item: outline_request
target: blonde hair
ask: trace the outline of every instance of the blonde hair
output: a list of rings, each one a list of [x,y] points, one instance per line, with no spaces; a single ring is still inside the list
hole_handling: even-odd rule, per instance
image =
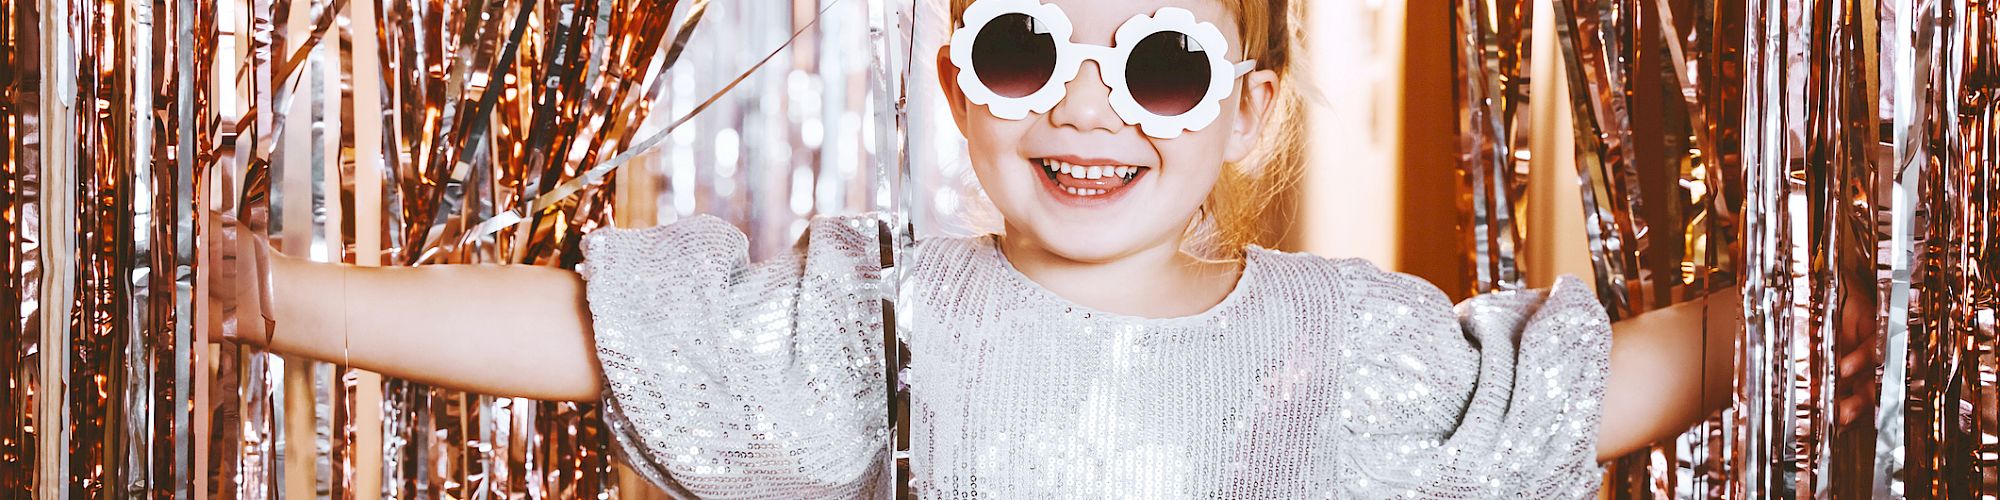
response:
[[[1255,152],[1244,162],[1225,165],[1221,175],[1202,207],[1202,219],[1190,224],[1191,240],[1196,241],[1200,256],[1227,260],[1240,258],[1248,245],[1269,245],[1273,236],[1262,223],[1266,210],[1301,177],[1304,165],[1304,73],[1296,56],[1305,43],[1301,29],[1303,3],[1290,0],[1218,0],[1227,6],[1238,21],[1243,58],[1257,61],[1258,69],[1277,72],[1279,84],[1271,115],[1265,124]],[[952,24],[958,26],[967,7],[976,0],[950,0]]]

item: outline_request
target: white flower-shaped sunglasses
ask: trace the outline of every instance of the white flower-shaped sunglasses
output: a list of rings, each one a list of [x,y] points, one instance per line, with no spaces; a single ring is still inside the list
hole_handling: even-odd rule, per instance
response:
[[[1147,136],[1171,140],[1188,131],[1200,131],[1215,121],[1221,112],[1219,102],[1230,94],[1234,81],[1256,69],[1255,61],[1230,62],[1226,59],[1227,39],[1212,23],[1197,21],[1192,12],[1178,8],[1165,8],[1127,20],[1115,33],[1112,47],[1071,42],[1073,24],[1059,7],[1036,0],[979,0],[970,5],[962,17],[964,25],[953,32],[949,60],[960,70],[956,82],[971,102],[988,107],[993,116],[1015,121],[1053,109],[1065,96],[1067,84],[1078,76],[1083,61],[1096,60],[1103,83],[1111,90],[1110,105],[1126,124],[1138,126]]]

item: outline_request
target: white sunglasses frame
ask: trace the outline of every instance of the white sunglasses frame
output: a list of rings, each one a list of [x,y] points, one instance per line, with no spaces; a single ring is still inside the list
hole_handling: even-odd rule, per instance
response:
[[[950,60],[959,70],[956,83],[972,103],[986,106],[995,117],[1008,120],[1024,120],[1030,113],[1041,114],[1049,112],[1066,97],[1066,85],[1077,78],[1084,60],[1098,61],[1102,82],[1111,90],[1110,105],[1125,124],[1139,126],[1144,134],[1160,139],[1174,139],[1186,132],[1203,130],[1220,116],[1220,101],[1231,95],[1235,81],[1257,68],[1254,59],[1231,63],[1226,57],[1227,39],[1212,23],[1198,21],[1191,12],[1181,8],[1165,7],[1150,15],[1137,15],[1123,23],[1115,33],[1112,47],[1072,42],[1073,24],[1058,6],[1035,0],[979,0],[971,4],[962,16],[964,26],[955,29],[950,41]],[[1188,111],[1175,115],[1157,115],[1138,103],[1125,79],[1125,68],[1131,49],[1147,37],[1169,30],[1189,37],[1206,50],[1210,66],[1210,84],[1204,96]],[[1012,14],[1028,15],[1043,25],[1056,44],[1057,61],[1048,82],[1038,90],[1023,97],[1007,97],[994,92],[977,76],[972,57],[973,43],[981,32],[993,19]]]

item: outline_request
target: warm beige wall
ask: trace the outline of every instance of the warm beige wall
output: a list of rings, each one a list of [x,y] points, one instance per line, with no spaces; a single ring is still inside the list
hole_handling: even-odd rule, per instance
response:
[[[1404,118],[1401,133],[1401,182],[1398,203],[1402,213],[1397,238],[1397,260],[1394,269],[1430,280],[1456,299],[1463,297],[1468,289],[1463,243],[1458,226],[1459,179],[1456,170],[1456,133],[1452,77],[1451,24],[1449,1],[1426,0],[1406,2],[1405,43],[1403,79],[1405,91],[1401,103]]]
[[[1299,189],[1300,203],[1290,242],[1296,249],[1327,256],[1368,258],[1389,269],[1414,274],[1436,284],[1457,300],[1471,289],[1457,201],[1462,191],[1457,171],[1456,115],[1453,88],[1450,2],[1426,1],[1384,4],[1375,43],[1387,51],[1388,70],[1318,66],[1314,71],[1326,99],[1312,113],[1312,162]],[[1567,88],[1555,39],[1551,1],[1538,1],[1531,110],[1532,172],[1523,215],[1523,243],[1518,256],[1528,286],[1546,286],[1563,273],[1589,277],[1589,259],[1584,237]],[[1323,34],[1312,48],[1315,62],[1353,59],[1331,57],[1330,52],[1351,51],[1351,47],[1329,47]],[[1376,76],[1385,90],[1365,93],[1353,80]],[[1356,113],[1354,100],[1365,96],[1382,113]],[[1340,10],[1316,7],[1315,18]],[[1380,134],[1380,142],[1371,142],[1365,134]],[[1313,28],[1322,28],[1323,18],[1313,20]]]
[[[1335,257],[1362,257],[1392,269],[1398,264],[1397,239],[1401,209],[1396,202],[1402,184],[1399,178],[1399,128],[1403,124],[1402,29],[1405,7],[1402,3],[1345,2],[1311,6],[1305,30],[1310,34],[1307,65],[1309,141],[1308,166],[1300,183],[1299,224],[1290,243],[1313,254]]]

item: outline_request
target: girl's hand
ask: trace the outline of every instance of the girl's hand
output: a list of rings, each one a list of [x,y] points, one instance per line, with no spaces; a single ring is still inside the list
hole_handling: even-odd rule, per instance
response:
[[[271,285],[270,246],[262,231],[221,212],[210,212],[206,231],[209,236],[207,251],[212,272],[207,294],[211,327],[229,341],[267,348],[275,327]]]
[[[271,246],[265,236],[268,219],[268,211],[239,208],[237,201],[244,193],[238,191],[235,176],[219,172],[210,187],[213,191],[201,238],[211,272],[206,295],[211,331],[219,332],[226,341],[268,348],[274,329],[275,310],[272,292]],[[242,220],[233,215],[245,212],[248,218]]]
[[[1878,304],[1875,287],[1866,285],[1863,290],[1851,290],[1841,294],[1838,330],[1835,336],[1836,374],[1834,423],[1844,427],[1860,419],[1872,419],[1879,395],[1877,371],[1882,363],[1878,328],[1885,325],[1878,324],[1876,314]],[[1872,280],[1872,275],[1863,277]]]

